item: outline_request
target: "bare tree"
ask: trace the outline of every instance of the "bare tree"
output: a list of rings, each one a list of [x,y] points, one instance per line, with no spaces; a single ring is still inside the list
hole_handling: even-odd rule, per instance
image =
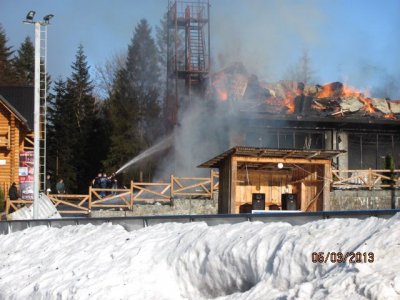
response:
[[[313,80],[314,82],[314,73],[315,73],[311,68],[311,61],[308,50],[307,48],[303,49],[303,50],[298,62],[294,65],[290,66],[286,72],[286,76],[285,76],[287,79],[296,81],[301,82],[305,85],[312,83]]]
[[[103,66],[96,65],[95,70],[95,78],[96,86],[94,91],[96,98],[104,99],[109,97],[110,93],[111,94],[118,71],[122,69],[125,65],[127,55],[125,51],[115,54],[110,58],[106,60]]]

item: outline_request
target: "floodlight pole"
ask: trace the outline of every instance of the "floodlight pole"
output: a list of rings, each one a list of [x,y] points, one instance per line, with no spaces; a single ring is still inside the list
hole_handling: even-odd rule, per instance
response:
[[[40,179],[40,46],[41,30],[41,26],[40,22],[34,22],[35,30],[35,60],[34,83],[34,176],[33,197],[34,195],[33,204],[33,218],[36,219],[38,218],[39,199]]]
[[[38,218],[39,203],[40,177],[40,120],[41,116],[40,111],[41,107],[40,102],[40,89],[41,91],[40,82],[41,71],[40,69],[41,61],[40,63],[41,55],[41,26],[45,26],[49,25],[49,20],[55,16],[53,15],[46,15],[43,19],[43,21],[32,21],[35,14],[35,11],[30,11],[26,17],[25,23],[34,24],[35,30],[35,45],[34,43],[35,51],[35,57],[34,61],[35,65],[34,70],[34,162],[33,195],[33,220]],[[48,88],[45,85],[44,89]],[[45,77],[48,74],[44,74]]]

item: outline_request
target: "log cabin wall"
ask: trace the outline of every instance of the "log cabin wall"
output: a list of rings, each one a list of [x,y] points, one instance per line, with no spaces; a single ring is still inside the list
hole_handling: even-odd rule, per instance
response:
[[[10,118],[11,114],[4,106],[0,104],[0,162],[1,160],[0,167],[0,183],[9,183],[10,179],[11,169],[11,164],[10,166],[11,159],[10,134],[11,129]]]
[[[293,176],[292,180],[294,187],[294,193],[296,193],[299,201],[300,201],[300,209],[303,211],[319,211],[323,209],[324,183],[325,176],[324,173],[324,165],[310,164],[305,165],[296,165],[292,172]]]
[[[239,170],[238,173],[236,190],[235,213],[239,213],[240,206],[244,204],[252,204],[252,193],[261,193],[265,194],[265,202],[266,208],[270,205],[276,205],[281,206],[281,198],[283,193],[292,193],[293,187],[291,183],[292,179],[292,175],[290,171],[276,171],[254,170],[248,170]]]
[[[1,186],[9,186],[13,182],[19,183],[19,155],[22,150],[23,152],[24,140],[25,136],[27,133],[25,126],[16,118],[14,114],[1,103],[0,104],[0,182]]]

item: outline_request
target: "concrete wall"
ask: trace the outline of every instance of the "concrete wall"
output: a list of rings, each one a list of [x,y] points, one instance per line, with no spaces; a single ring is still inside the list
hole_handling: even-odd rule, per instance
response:
[[[117,217],[140,216],[163,215],[185,215],[208,214],[217,214],[217,206],[218,200],[190,199],[174,199],[172,205],[153,204],[143,205],[134,205],[133,209],[132,211],[106,210],[100,210],[92,211],[90,214],[91,217]]]
[[[335,190],[330,193],[330,199],[328,205],[326,205],[326,210],[350,210],[373,209],[391,209],[391,190],[371,190],[373,191],[365,190]],[[400,208],[400,190],[395,190],[395,202],[396,208]]]

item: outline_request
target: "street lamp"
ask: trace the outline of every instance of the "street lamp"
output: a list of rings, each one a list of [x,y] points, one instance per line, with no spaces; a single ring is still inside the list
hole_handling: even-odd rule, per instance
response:
[[[33,218],[36,219],[38,218],[38,206],[40,183],[40,62],[41,40],[41,26],[45,26],[49,25],[49,20],[55,15],[46,15],[43,19],[43,21],[34,21],[35,11],[29,11],[26,17],[26,19],[22,22],[35,25],[35,55],[34,88],[34,178],[33,189],[34,193],[33,206]]]

